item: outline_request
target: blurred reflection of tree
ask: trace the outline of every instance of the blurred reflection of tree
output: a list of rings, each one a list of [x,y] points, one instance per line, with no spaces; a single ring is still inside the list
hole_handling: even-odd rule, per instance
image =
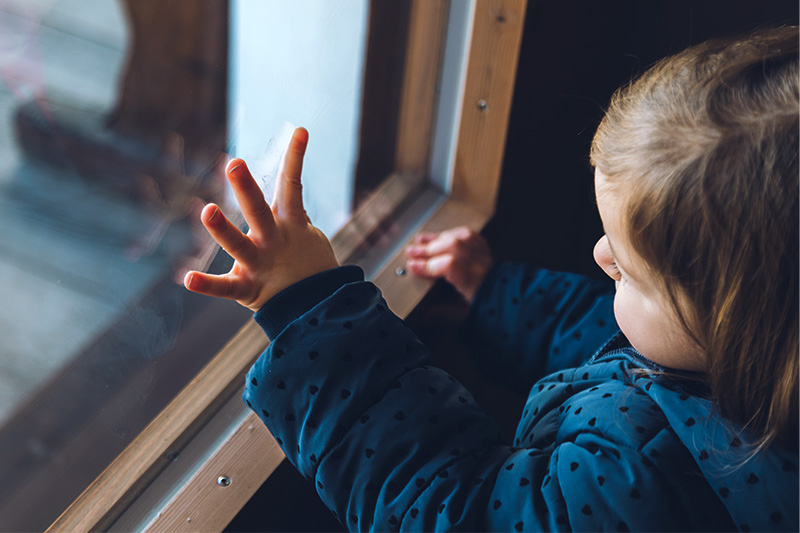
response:
[[[169,229],[177,225],[180,243],[173,243],[168,252],[176,279],[188,268],[205,268],[210,262],[214,251],[204,231],[197,227],[198,211],[206,201],[225,202],[223,174],[227,104],[228,0],[205,0],[193,2],[165,2],[157,0],[123,0],[131,37],[116,105],[108,115],[102,115],[80,103],[60,100],[47,101],[38,93],[17,111],[18,137],[26,152],[36,160],[69,170],[82,179],[98,183],[109,191],[137,202],[148,214],[149,224],[139,230],[135,239],[126,245],[125,256],[132,260],[153,253],[166,237]]]

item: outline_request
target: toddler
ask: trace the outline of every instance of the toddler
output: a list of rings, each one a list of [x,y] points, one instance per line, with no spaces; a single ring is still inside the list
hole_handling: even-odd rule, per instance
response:
[[[296,468],[316,485],[318,494],[346,528],[355,530],[624,531],[798,530],[798,28],[766,30],[745,39],[708,42],[666,59],[616,93],[595,137],[591,153],[598,206],[606,233],[595,246],[594,258],[615,284],[517,265],[494,265],[482,238],[463,228],[418,237],[407,250],[409,270],[419,275],[447,278],[471,303],[467,324],[470,344],[487,365],[529,396],[512,443],[503,441],[496,426],[455,379],[430,364],[428,351],[391,311],[357,266],[338,266],[327,239],[311,224],[303,208],[299,181],[308,132],[297,129],[284,156],[274,200],[270,208],[241,159],[231,161],[226,172],[251,230],[245,236],[212,204],[200,216],[210,233],[236,260],[231,272],[219,277],[191,271],[184,282],[189,290],[233,299],[250,308],[272,342],[248,374],[244,400],[263,420]]]

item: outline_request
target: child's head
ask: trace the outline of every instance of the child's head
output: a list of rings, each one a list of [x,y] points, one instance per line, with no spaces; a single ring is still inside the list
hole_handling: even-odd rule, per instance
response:
[[[590,158],[597,171],[597,193],[615,213],[601,213],[604,219],[616,217],[618,230],[634,256],[626,259],[646,271],[649,289],[658,291],[664,304],[665,335],[686,348],[687,366],[705,370],[723,414],[762,435],[764,444],[797,431],[798,347],[798,28],[785,28],[759,32],[748,38],[703,43],[658,63],[634,83],[617,91],[594,139]],[[604,245],[601,240],[595,253],[602,261]],[[624,332],[626,318],[618,316]]]

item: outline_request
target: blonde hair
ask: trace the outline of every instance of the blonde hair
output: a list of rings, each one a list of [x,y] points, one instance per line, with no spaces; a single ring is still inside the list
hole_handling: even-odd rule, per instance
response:
[[[759,449],[778,439],[796,445],[798,426],[798,177],[798,76],[798,27],[765,30],[744,38],[713,41],[700,44],[659,62],[636,81],[618,90],[592,142],[591,161],[614,187],[624,187],[628,198],[626,220],[631,245],[661,281],[682,323],[706,354],[708,381],[722,415],[755,433]]]

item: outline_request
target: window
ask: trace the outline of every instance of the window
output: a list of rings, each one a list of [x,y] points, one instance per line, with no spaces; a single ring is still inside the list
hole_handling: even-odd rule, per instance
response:
[[[228,145],[230,152],[245,159],[256,177],[261,179],[267,198],[271,198],[279,159],[295,125],[302,125],[310,131],[312,147],[304,164],[306,208],[315,224],[330,236],[350,218],[353,197],[355,168],[359,150],[359,127],[366,54],[369,5],[367,0],[327,3],[306,0],[294,2],[266,2],[234,0],[230,5],[230,60]]]
[[[0,193],[19,242],[3,235],[2,246],[20,257],[18,277],[5,276],[18,311],[30,303],[35,321],[64,324],[61,331],[81,331],[81,339],[32,327],[66,355],[27,390],[0,431],[0,444],[11,475],[21,480],[0,497],[0,521],[14,529],[42,529],[77,498],[51,529],[72,530],[139,527],[219,529],[233,516],[281,459],[280,451],[239,402],[242,376],[269,341],[235,304],[191,296],[173,281],[185,269],[199,264],[225,270],[229,260],[209,246],[193,214],[204,200],[226,201],[216,154],[226,149],[247,158],[259,175],[268,178],[279,150],[283,120],[305,125],[312,131],[309,159],[339,141],[325,166],[341,169],[328,190],[340,195],[329,215],[322,212],[332,194],[328,192],[313,215],[330,234],[340,262],[358,262],[381,288],[394,311],[403,317],[422,298],[428,283],[398,274],[403,241],[421,227],[433,230],[460,224],[482,227],[494,205],[525,5],[524,0],[420,1],[389,3],[354,0],[314,12],[289,2],[269,4],[239,0],[202,2],[18,0],[0,6],[0,24],[15,28],[20,54],[2,59],[4,116],[0,141],[7,154]],[[252,49],[262,47],[265,63],[276,41],[248,43],[283,21],[306,25],[313,37],[324,37],[315,27],[343,31],[333,51],[336,66],[305,83],[327,89],[340,78],[344,96],[299,98],[299,118],[268,117],[271,110],[287,106],[297,92],[281,82],[270,86],[275,95],[261,100],[247,90],[273,83],[267,72],[254,72]],[[58,283],[88,288],[86,309],[79,294],[48,302],[23,289],[27,265],[47,266],[29,286],[59,292]],[[307,192],[321,191],[307,166]],[[260,458],[257,467],[238,461],[243,455]],[[102,255],[81,254],[84,248],[102,248]],[[10,80],[28,81],[19,94]],[[4,322],[19,330],[16,314]],[[31,55],[30,43],[40,48],[41,58]],[[253,134],[265,123],[262,139]],[[44,83],[34,84],[39,68]]]

